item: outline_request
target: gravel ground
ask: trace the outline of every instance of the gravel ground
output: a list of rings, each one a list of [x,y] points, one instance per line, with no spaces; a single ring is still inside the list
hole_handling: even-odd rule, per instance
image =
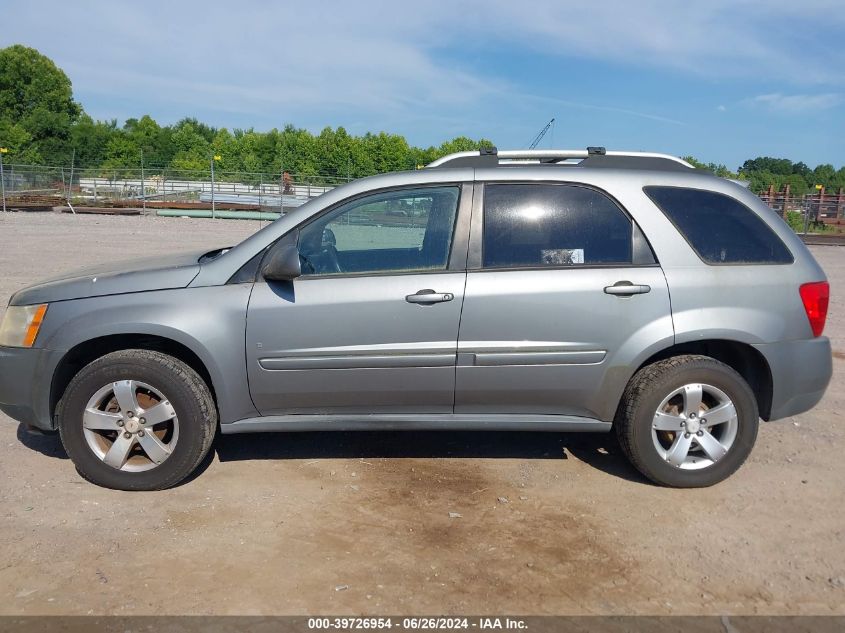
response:
[[[626,462],[611,436],[520,433],[428,433],[288,434],[220,437],[201,475],[170,491],[132,494],[101,489],[81,480],[55,437],[32,437],[0,413],[0,614],[306,614],[325,613],[416,614],[467,613],[558,614],[845,614],[845,459],[845,429],[840,421],[845,347],[845,248],[817,246],[813,251],[831,278],[833,298],[827,329],[836,350],[834,382],[822,404],[805,415],[763,426],[750,461],[728,481],[707,490],[669,490],[647,484]],[[0,219],[0,300],[39,278],[101,261],[235,243],[258,228],[255,222],[10,213]]]

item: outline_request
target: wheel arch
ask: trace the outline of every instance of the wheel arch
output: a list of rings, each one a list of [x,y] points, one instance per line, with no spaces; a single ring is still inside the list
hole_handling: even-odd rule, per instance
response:
[[[764,356],[750,344],[734,340],[722,339],[705,339],[674,344],[651,355],[637,367],[634,375],[644,367],[664,359],[687,354],[694,354],[707,356],[724,363],[736,371],[746,380],[755,396],[760,417],[765,420],[769,420],[772,408],[773,382],[771,370],[768,362]]]
[[[72,347],[60,360],[53,373],[50,391],[49,409],[51,418],[54,418],[57,406],[74,376],[87,364],[107,354],[117,351],[129,349],[143,349],[160,352],[174,357],[183,362],[197,372],[209,388],[216,407],[217,405],[217,394],[212,376],[206,364],[195,351],[183,343],[161,335],[137,333],[121,333],[106,335],[86,340]]]

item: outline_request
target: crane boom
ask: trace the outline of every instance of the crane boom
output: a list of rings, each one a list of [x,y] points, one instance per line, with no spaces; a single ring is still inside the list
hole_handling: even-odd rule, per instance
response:
[[[529,147],[530,151],[531,150],[535,149],[539,143],[543,138],[555,122],[555,118],[552,118],[542,129],[537,135],[531,143]]]

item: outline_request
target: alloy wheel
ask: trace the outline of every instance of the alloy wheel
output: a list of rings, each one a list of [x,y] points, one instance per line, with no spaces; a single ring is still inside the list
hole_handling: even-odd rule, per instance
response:
[[[664,398],[654,415],[652,426],[652,438],[656,450],[667,463],[678,468],[688,470],[702,469],[712,465],[724,457],[731,448],[736,438],[739,423],[736,409],[732,401],[722,390],[707,384],[690,383],[678,388]]]
[[[179,424],[175,411],[168,398],[159,390],[143,382],[132,380],[120,380],[104,386],[91,396],[83,414],[83,432],[89,448],[106,464],[118,470],[130,472],[140,472],[155,468],[171,456],[178,440]]]

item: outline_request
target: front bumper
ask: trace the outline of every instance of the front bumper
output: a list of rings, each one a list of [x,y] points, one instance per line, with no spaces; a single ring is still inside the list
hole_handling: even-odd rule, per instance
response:
[[[772,404],[769,420],[776,420],[802,413],[814,407],[823,397],[832,376],[832,358],[830,340],[826,337],[819,337],[815,339],[753,345],[767,359],[772,375]]]
[[[6,347],[0,346],[0,410],[10,417],[20,422],[45,430],[52,430],[54,426],[50,410],[50,394],[53,372],[64,352],[43,349]]]

